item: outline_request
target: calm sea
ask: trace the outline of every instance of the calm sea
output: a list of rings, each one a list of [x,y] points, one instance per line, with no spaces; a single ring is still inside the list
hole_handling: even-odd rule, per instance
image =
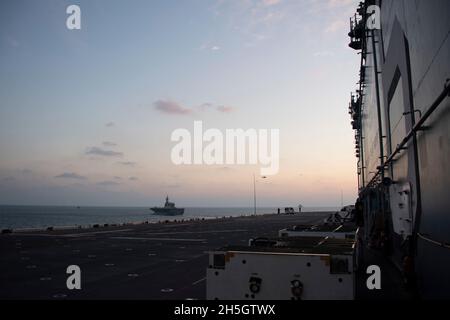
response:
[[[45,228],[51,226],[59,227],[72,226],[87,226],[95,224],[115,224],[141,222],[146,221],[153,222],[178,219],[203,218],[211,218],[227,216],[234,216],[249,215],[253,214],[253,208],[238,207],[228,208],[224,207],[220,208],[192,207],[187,207],[183,216],[173,217],[161,216],[153,215],[149,208],[141,207],[86,207],[52,206],[8,206],[2,205],[0,208],[0,229],[13,228],[11,229],[24,228]],[[313,207],[309,208],[305,207],[302,212],[333,211],[338,208],[322,207]],[[278,208],[257,208],[257,214],[261,214],[276,213]]]

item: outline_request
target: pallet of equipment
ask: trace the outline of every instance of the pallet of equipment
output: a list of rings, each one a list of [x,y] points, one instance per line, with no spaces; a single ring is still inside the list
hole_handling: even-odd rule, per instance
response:
[[[255,239],[250,246],[228,246],[209,253],[209,266],[207,270],[207,299],[214,300],[328,300],[349,300],[354,299],[354,264],[355,242],[351,239],[344,239],[313,237],[287,237],[271,239]]]

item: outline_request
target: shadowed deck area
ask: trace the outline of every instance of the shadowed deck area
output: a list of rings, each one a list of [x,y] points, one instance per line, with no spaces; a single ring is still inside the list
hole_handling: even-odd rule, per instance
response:
[[[0,235],[0,299],[205,299],[205,277],[208,260],[207,251],[231,244],[236,245],[246,245],[249,238],[260,236],[277,237],[277,230],[299,224],[316,224],[330,213],[303,213],[299,215],[272,215],[152,224],[128,225],[87,229],[57,230],[51,231],[31,231]],[[66,268],[70,265],[78,265],[81,269],[81,290],[67,290],[66,285]],[[364,297],[370,298],[360,288],[359,293]]]

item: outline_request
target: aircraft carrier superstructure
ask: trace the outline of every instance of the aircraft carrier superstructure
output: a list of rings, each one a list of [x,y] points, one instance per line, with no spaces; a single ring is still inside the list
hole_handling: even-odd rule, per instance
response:
[[[358,206],[363,207],[364,227],[363,239],[368,247],[381,249],[401,271],[406,284],[417,289],[419,296],[425,298],[450,298],[450,199],[449,195],[450,173],[450,114],[449,110],[450,62],[450,1],[444,0],[425,1],[395,0],[372,1],[366,0],[360,4],[354,17],[350,19],[350,47],[356,50],[361,58],[360,76],[357,91],[351,95],[350,110],[355,137],[359,191]]]

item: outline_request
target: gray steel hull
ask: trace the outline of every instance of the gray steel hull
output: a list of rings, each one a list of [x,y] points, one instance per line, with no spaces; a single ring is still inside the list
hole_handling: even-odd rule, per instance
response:
[[[154,208],[150,208],[154,213],[154,215],[170,216],[174,216],[183,215],[184,213],[184,208],[164,208],[152,207]]]

